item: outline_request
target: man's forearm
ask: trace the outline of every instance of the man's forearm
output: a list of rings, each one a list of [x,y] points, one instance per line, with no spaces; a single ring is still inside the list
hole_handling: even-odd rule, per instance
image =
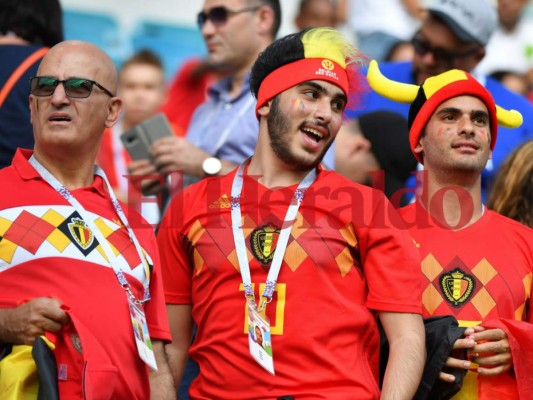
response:
[[[386,369],[382,390],[382,400],[411,400],[413,397],[420,383],[425,363],[426,354],[425,347],[425,333],[421,316],[416,314],[402,314],[384,313],[393,317],[388,319],[380,316],[389,342],[389,357]]]
[[[158,369],[157,371],[150,371],[149,381],[150,379],[150,392],[152,400],[176,400],[176,391],[173,378],[171,372],[168,362],[168,360],[163,342],[159,340],[152,341],[152,343]]]

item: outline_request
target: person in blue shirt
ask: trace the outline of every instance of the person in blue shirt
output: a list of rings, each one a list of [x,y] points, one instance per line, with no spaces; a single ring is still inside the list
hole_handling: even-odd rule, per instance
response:
[[[186,134],[185,138],[174,137],[161,139],[152,145],[151,150],[154,161],[144,160],[131,163],[128,167],[130,173],[137,175],[167,174],[179,171],[186,175],[186,185],[204,177],[227,173],[253,153],[257,139],[258,123],[255,113],[255,100],[250,92],[249,81],[250,69],[258,55],[275,39],[281,22],[281,8],[279,0],[263,0],[259,1],[243,0],[205,0],[196,20],[203,36],[208,52],[207,61],[214,70],[225,76],[208,89],[208,98],[195,110]],[[151,186],[151,194],[159,188],[146,181],[144,187]]]
[[[412,41],[415,49],[415,54],[412,62],[394,63],[380,63],[380,69],[387,78],[404,83],[422,84],[426,78],[437,75],[450,69],[461,69],[471,73],[492,95],[496,103],[506,109],[515,109],[523,115],[524,120],[522,126],[517,129],[501,128],[498,146],[494,151],[482,175],[482,199],[487,200],[492,181],[505,158],[522,143],[533,138],[533,105],[525,98],[510,91],[495,79],[476,73],[475,68],[485,55],[485,48],[490,37],[497,25],[497,14],[495,8],[486,0],[453,1],[447,0],[438,0],[428,6],[426,16],[419,30],[414,36]],[[385,110],[398,113],[407,119],[410,105],[391,101],[373,92],[369,92],[360,109],[348,115],[351,119],[367,113],[380,110]],[[331,149],[324,161],[328,167],[335,168],[335,152]],[[408,186],[413,186],[414,178]]]

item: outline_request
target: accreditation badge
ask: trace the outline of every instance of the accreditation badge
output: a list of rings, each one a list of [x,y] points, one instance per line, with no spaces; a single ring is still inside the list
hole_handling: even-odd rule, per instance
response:
[[[157,367],[146,319],[142,304],[136,304],[128,295],[129,306],[135,340],[140,358],[153,370],[157,370]]]
[[[255,304],[248,302],[248,334],[250,354],[263,368],[273,375],[275,375],[273,361],[273,356],[270,329],[270,323],[267,317],[260,314],[257,310]]]

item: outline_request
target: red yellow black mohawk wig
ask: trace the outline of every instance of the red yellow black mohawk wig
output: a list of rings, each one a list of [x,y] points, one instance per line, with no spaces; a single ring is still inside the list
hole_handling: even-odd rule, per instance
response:
[[[362,76],[358,71],[363,61],[357,49],[339,32],[332,28],[312,28],[282,38],[274,42],[261,53],[253,67],[250,81],[252,90],[257,99],[256,111],[277,95],[290,88],[307,81],[316,80],[328,81],[340,87],[348,98],[348,104],[347,108],[351,108],[357,103],[358,95],[362,90]]]
[[[519,127],[522,123],[522,115],[516,110],[506,110],[496,105],[490,93],[476,80],[467,72],[454,69],[429,78],[420,86],[393,81],[382,75],[376,61],[372,60],[368,68],[367,79],[372,89],[381,95],[394,101],[411,104],[408,120],[410,131],[409,135],[411,150],[415,148],[429,119],[437,107],[448,99],[462,95],[470,95],[480,98],[487,107],[490,116],[491,144],[491,150],[493,150],[496,142],[498,124],[510,128]],[[420,155],[413,152],[418,161],[422,162]]]

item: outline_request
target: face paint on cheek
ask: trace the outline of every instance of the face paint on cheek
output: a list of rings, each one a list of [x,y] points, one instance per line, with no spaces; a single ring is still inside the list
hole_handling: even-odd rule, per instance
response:
[[[305,107],[303,101],[300,99],[293,99],[292,102],[292,110],[295,111],[299,112],[303,111],[304,107]]]
[[[35,99],[36,109],[36,111],[39,111],[39,100],[37,99]]]

